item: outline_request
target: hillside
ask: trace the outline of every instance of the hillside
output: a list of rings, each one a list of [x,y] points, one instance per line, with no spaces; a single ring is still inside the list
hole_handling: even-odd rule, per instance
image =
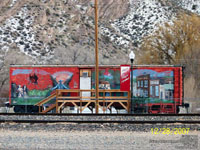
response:
[[[92,7],[91,0],[3,0],[0,4],[1,9],[0,14],[0,64],[1,68],[0,73],[1,77],[0,82],[0,87],[1,93],[8,90],[8,68],[9,64],[94,64],[94,48],[95,44],[94,35],[94,8]],[[129,63],[128,55],[131,50],[138,50],[143,37],[152,33],[157,29],[157,27],[167,22],[171,22],[178,14],[185,13],[195,13],[200,14],[200,0],[112,0],[99,0],[99,58],[100,64],[122,64]]]

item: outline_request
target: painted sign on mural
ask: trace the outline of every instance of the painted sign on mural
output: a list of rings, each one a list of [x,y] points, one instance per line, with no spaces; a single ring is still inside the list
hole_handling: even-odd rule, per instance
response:
[[[120,89],[122,91],[129,91],[130,89],[130,65],[121,65],[120,68],[120,86],[121,84]]]
[[[33,68],[11,68],[10,72],[11,80],[11,88],[10,92],[11,91],[10,95],[12,104],[18,105],[22,104],[33,105],[38,102],[52,94],[52,91],[53,93],[55,89],[78,89],[79,77],[80,76],[75,73],[79,70],[76,68],[61,68],[45,67],[35,68],[31,67]]]
[[[133,96],[139,100],[145,100],[146,104],[148,102],[154,103],[158,102],[169,102],[173,101],[174,95],[174,72],[170,70],[161,70],[141,69],[135,69],[133,72]]]
[[[112,69],[106,68],[108,69],[100,69],[99,72],[99,89],[120,89],[120,70],[118,69]],[[95,89],[95,70],[92,70],[92,88]]]

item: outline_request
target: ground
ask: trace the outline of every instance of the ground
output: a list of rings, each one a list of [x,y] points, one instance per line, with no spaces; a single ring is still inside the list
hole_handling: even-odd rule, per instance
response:
[[[200,133],[199,131],[191,131],[186,135],[179,135],[172,134],[168,135],[160,134],[154,135],[151,131],[147,132],[117,131],[107,131],[103,130],[97,131],[78,131],[71,130],[73,131],[63,130],[54,130],[52,127],[52,130],[25,130],[11,130],[4,128],[0,128],[0,149],[9,149],[7,150],[18,149],[22,150],[25,149],[57,149],[55,150],[64,149],[81,149],[86,150],[90,149],[101,150],[105,149],[114,150],[125,150],[129,149],[140,150],[165,150],[188,149],[199,149],[198,145],[200,145],[200,141],[198,137]]]

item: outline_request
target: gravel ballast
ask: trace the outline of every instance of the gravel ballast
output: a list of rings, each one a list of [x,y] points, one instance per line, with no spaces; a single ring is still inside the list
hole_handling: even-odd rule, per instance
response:
[[[149,150],[162,150],[191,149],[199,149],[199,137],[200,133],[199,129],[199,125],[185,125],[175,124],[163,125],[159,124],[155,125],[147,124],[141,125],[119,124],[78,124],[74,123],[44,124],[33,124],[27,123],[23,124],[13,123],[0,123],[0,149],[9,149],[7,150],[17,149],[21,150],[26,149],[51,149],[55,150],[66,149],[81,149],[85,150],[92,149],[98,150],[106,149],[113,150],[126,149],[130,150],[134,149]],[[176,128],[191,128],[188,134],[184,135],[178,134],[156,134],[152,134],[151,128]]]
[[[113,132],[97,131],[93,132],[89,131],[85,131],[77,132],[79,131],[68,132],[56,131],[58,132],[52,131],[47,132],[45,131],[38,131],[34,132],[30,131],[10,131],[4,130],[6,131],[1,131],[0,138],[0,149],[10,149],[8,150],[17,149],[21,150],[26,149],[49,149],[47,150],[75,149],[79,150],[81,149],[86,150],[91,149],[100,150],[104,149],[113,150],[134,150],[132,149],[141,150],[173,150],[180,149],[184,146],[187,150],[188,148],[193,149],[198,149],[198,146],[191,147],[190,144],[192,141],[182,142],[181,141],[184,137],[181,135],[164,135],[160,134],[158,135],[154,135],[150,132],[137,132],[117,131]],[[199,132],[192,131],[190,134],[194,138],[198,136]]]
[[[159,121],[157,120],[164,121],[188,121],[192,120],[195,121],[200,121],[200,115],[198,114],[194,115],[190,114],[180,115],[167,114],[153,115],[143,114],[145,115],[126,115],[128,114],[120,115],[95,115],[91,114],[89,115],[79,114],[75,115],[75,114],[70,115],[58,114],[57,115],[49,114],[40,115],[34,114],[29,115],[25,114],[4,114],[0,115],[0,120],[48,120],[73,121],[102,121],[100,120],[109,121],[114,121],[118,120],[123,121]]]

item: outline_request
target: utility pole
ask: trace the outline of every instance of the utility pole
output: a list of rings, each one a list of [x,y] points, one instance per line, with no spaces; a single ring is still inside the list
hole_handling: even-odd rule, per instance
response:
[[[99,112],[99,64],[98,49],[98,0],[95,0],[95,7],[94,5],[95,9],[95,64],[96,62],[95,71],[95,76],[96,74],[95,79],[96,79],[95,83],[96,81],[95,88],[95,92],[96,104],[95,106],[96,114],[100,113]]]

